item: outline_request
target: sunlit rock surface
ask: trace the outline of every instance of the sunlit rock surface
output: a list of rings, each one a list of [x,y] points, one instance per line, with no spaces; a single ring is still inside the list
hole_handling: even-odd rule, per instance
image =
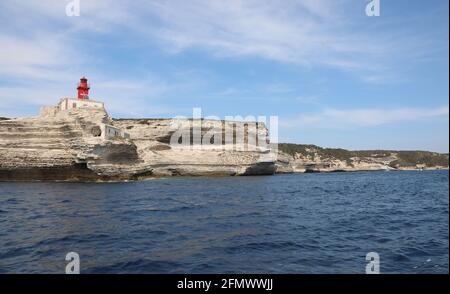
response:
[[[192,120],[156,119],[134,120],[112,120],[105,111],[96,109],[74,109],[51,114],[47,110],[39,117],[0,120],[0,180],[41,180],[86,181],[131,180],[165,176],[261,175],[273,174],[275,170],[275,157],[271,155],[267,144],[261,144],[257,142],[267,142],[268,131],[264,125],[255,123],[229,122],[210,120]],[[105,124],[126,132],[129,138],[115,137],[106,139],[103,133]],[[195,128],[201,136],[199,142],[186,137],[171,143],[171,138],[179,133],[190,136]],[[245,133],[241,140],[234,138],[239,130]],[[231,143],[224,140],[231,130]]]

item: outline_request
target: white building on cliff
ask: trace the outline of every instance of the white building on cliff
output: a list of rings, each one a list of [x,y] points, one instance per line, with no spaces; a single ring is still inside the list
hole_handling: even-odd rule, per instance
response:
[[[106,112],[106,110],[103,102],[92,100],[89,98],[89,94],[90,86],[86,77],[83,76],[80,80],[77,88],[78,92],[78,97],[76,98],[65,97],[61,99],[57,106],[45,106],[41,107],[40,112],[40,117],[53,117],[62,112],[76,111],[78,109],[85,109],[102,110]],[[116,137],[129,138],[129,134],[122,130],[111,125],[102,123],[100,126],[101,132],[101,137],[105,139],[111,139]]]

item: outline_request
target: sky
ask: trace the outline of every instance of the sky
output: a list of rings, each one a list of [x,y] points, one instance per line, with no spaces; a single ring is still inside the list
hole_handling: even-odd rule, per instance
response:
[[[74,0],[1,0],[0,5],[0,116],[16,117],[36,115],[41,105],[55,105],[61,97],[76,96],[76,84],[84,74],[91,83],[90,99],[104,101],[110,114],[118,118],[192,116],[193,107],[201,107],[203,116],[279,116],[279,141],[351,149],[426,150],[449,153],[449,0],[380,0],[380,16],[367,16],[365,10],[369,0],[194,0],[188,1],[166,0],[80,0],[80,16],[67,16],[66,7]]]

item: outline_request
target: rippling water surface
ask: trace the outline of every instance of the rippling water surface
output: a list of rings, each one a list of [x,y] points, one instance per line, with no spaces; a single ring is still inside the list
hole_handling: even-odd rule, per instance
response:
[[[448,216],[448,171],[388,172],[281,175],[262,177],[188,178],[172,178],[129,183],[0,183],[0,273],[64,273],[66,252],[74,251],[80,254],[82,273],[364,273],[367,253],[373,251],[378,252],[381,259],[381,271],[387,273],[448,273]]]

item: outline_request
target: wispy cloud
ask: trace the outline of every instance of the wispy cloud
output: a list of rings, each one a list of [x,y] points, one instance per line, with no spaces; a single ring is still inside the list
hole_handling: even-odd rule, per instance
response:
[[[304,114],[292,119],[280,119],[280,126],[286,128],[297,128],[299,127],[337,129],[350,129],[362,127],[373,127],[392,123],[421,121],[430,119],[446,117],[448,120],[449,112],[449,105],[435,108],[410,108],[388,109],[349,109],[345,110],[329,108],[315,114]]]
[[[46,0],[21,2],[4,0],[0,5],[2,17],[10,23],[14,19],[11,29],[0,30],[0,40],[2,44],[0,66],[3,75],[33,77],[39,74],[52,78],[62,72],[61,63],[68,67],[68,62],[76,58],[79,64],[84,55],[83,41],[72,37],[74,33],[81,32],[100,34],[113,34],[119,30],[128,30],[145,42],[160,44],[163,49],[174,54],[188,50],[202,50],[216,57],[227,58],[257,57],[303,67],[326,66],[357,73],[367,83],[379,83],[385,81],[384,76],[396,76],[393,61],[399,59],[420,59],[439,48],[435,41],[425,35],[410,35],[406,29],[385,31],[382,26],[375,28],[365,17],[365,22],[350,20],[358,19],[357,15],[349,15],[348,9],[355,14],[354,6],[365,6],[346,0],[285,0],[281,6],[278,1],[262,0],[245,0],[213,1],[207,0],[173,1],[115,1],[111,0],[81,1],[81,17],[66,17],[64,7],[69,1]],[[41,23],[16,37],[16,32],[22,30],[20,24],[28,24]],[[12,55],[18,57],[8,59]]]
[[[70,47],[66,47],[63,39],[56,36],[35,35],[30,38],[23,38],[5,35],[0,34],[0,75],[4,78],[53,80],[61,80],[69,76],[68,69],[72,63],[75,55]]]
[[[358,67],[351,58],[338,55],[344,53],[367,52],[368,48],[361,42],[356,43],[353,36],[338,34],[330,28],[338,26],[332,21],[337,19],[338,9],[334,2],[318,0],[314,1],[284,1],[282,5],[274,1],[196,1],[154,1],[147,11],[158,18],[161,22],[161,26],[156,30],[150,32],[168,43],[170,50],[176,52],[193,48],[205,49],[217,56],[226,57],[237,56],[256,56],[277,61],[307,65],[318,63],[342,67]]]
[[[143,12],[159,20],[156,26],[145,26],[141,19],[136,20],[142,32],[165,42],[167,51],[175,53],[192,49],[203,50],[217,57],[242,57],[253,56],[303,67],[325,66],[358,73],[363,81],[379,83],[383,81],[381,73],[395,76],[395,61],[417,59],[432,54],[437,48],[444,49],[429,36],[408,30],[407,24],[398,29],[376,26],[368,17],[360,19],[352,7],[359,7],[363,15],[364,4],[341,0],[334,1],[318,0],[283,1],[283,5],[276,1],[257,0],[241,1],[237,0],[221,1],[193,0],[195,1],[152,1],[150,5],[143,5]],[[349,8],[355,15],[351,15],[345,11]]]

